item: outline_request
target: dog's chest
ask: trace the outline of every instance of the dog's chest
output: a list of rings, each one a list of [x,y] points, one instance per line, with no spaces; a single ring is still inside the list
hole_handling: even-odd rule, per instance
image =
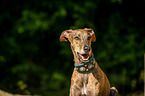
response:
[[[76,85],[78,85],[80,89],[81,93],[81,95],[92,96],[97,96],[99,92],[99,88],[100,84],[99,84],[98,80],[95,79],[92,73],[88,74],[83,74],[79,75],[79,76],[78,80],[81,82],[76,82]]]

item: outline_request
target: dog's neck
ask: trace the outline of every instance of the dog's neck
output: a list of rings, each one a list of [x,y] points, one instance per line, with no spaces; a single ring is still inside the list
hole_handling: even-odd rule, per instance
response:
[[[95,62],[96,62],[93,56],[93,53],[92,55],[87,62],[81,62],[81,64],[78,58],[73,59],[75,60],[75,61],[74,65],[76,69],[79,73],[86,74],[87,74],[93,71],[93,70],[95,66]]]

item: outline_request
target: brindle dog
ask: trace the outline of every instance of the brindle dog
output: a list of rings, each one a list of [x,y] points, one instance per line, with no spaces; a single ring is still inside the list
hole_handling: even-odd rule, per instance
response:
[[[110,84],[105,74],[101,69],[95,60],[93,56],[91,44],[91,42],[95,42],[96,40],[96,38],[93,30],[91,29],[85,28],[83,29],[71,30],[66,30],[63,32],[62,33],[60,37],[60,41],[70,41],[71,47],[74,57],[75,62],[74,64],[75,66],[71,80],[71,83],[70,92],[69,96],[118,96],[118,92],[116,88],[114,87],[110,88]]]

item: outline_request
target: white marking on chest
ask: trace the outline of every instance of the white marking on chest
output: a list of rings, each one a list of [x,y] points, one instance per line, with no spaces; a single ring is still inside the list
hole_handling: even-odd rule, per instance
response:
[[[86,85],[85,83],[82,89],[82,95],[87,95],[87,90]]]

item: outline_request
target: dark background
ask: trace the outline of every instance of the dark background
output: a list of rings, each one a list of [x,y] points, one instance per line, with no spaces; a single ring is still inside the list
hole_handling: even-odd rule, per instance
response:
[[[73,63],[73,55],[70,48],[69,42],[60,42],[59,37],[62,31],[69,29],[86,28],[91,28],[95,31],[96,37],[96,42],[92,43],[93,51],[96,60],[101,68],[107,76],[112,86],[114,86],[118,89],[121,96],[125,96],[128,94],[139,94],[143,93],[144,77],[144,63],[145,41],[144,36],[145,30],[145,0],[75,0],[65,0],[63,1],[57,0],[3,0],[0,3],[0,89],[4,90],[8,92],[22,94],[38,94],[44,96],[68,96],[69,92],[70,81],[74,66]]]

